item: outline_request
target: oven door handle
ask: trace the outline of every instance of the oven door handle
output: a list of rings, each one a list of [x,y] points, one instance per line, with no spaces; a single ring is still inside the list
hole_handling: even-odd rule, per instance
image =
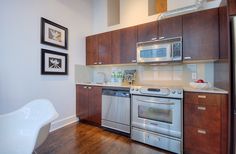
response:
[[[153,103],[163,105],[175,105],[175,103],[170,103],[158,102],[150,100],[144,100],[136,99],[141,102]]]

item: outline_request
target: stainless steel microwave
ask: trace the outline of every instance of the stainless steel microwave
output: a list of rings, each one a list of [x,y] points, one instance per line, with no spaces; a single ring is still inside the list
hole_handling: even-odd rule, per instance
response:
[[[175,37],[177,38],[164,39],[151,41],[145,42],[141,42],[137,43],[137,62],[140,63],[148,63],[163,62],[182,61],[182,37]]]

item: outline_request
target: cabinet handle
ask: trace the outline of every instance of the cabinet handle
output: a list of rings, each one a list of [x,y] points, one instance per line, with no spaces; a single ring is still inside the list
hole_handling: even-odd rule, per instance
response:
[[[198,95],[198,99],[199,98],[205,99],[207,97],[204,95]]]
[[[94,62],[94,65],[97,65],[97,62]]]
[[[131,60],[132,63],[136,63],[138,61],[134,60]]]
[[[198,131],[196,131],[200,134],[206,134],[206,131],[201,129],[198,129]]]
[[[100,65],[103,63],[101,62],[97,63]]]
[[[89,87],[85,86],[82,88],[86,89]]]
[[[205,111],[206,109],[206,107],[204,107],[198,106],[197,109],[200,110]]]
[[[159,37],[160,41],[162,39],[165,39],[165,37]]]
[[[88,89],[92,89],[92,87],[88,87]]]
[[[157,40],[156,36],[155,38],[151,38],[152,41]]]
[[[193,58],[191,57],[184,57],[185,60],[189,60]]]

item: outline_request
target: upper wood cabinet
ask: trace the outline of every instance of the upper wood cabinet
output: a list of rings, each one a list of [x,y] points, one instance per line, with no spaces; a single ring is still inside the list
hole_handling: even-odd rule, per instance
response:
[[[98,51],[99,59],[98,64],[111,64],[111,32],[107,32],[105,33],[99,34],[97,35],[98,43]]]
[[[81,119],[79,120],[89,122],[91,123],[100,126],[101,124],[101,110],[102,92],[102,87],[93,86],[81,85],[77,85],[76,88],[76,115]]]
[[[89,36],[86,39],[86,64],[89,65],[96,65],[107,64],[111,64],[111,32],[106,32],[108,33],[102,33],[97,35]]]
[[[90,36],[86,37],[86,64],[89,65],[93,65],[97,64],[99,60],[98,49],[98,44],[97,35],[92,35],[94,36]]]
[[[229,31],[230,25],[229,26],[228,15],[227,8],[225,5],[224,7],[220,7],[219,10],[219,27],[220,43],[220,53],[219,58],[222,59],[228,59],[228,53],[230,45],[229,38],[230,34],[229,33],[230,29]]]
[[[112,31],[111,34],[111,56],[112,54],[111,63],[114,64],[119,64],[121,63],[121,59],[120,44],[120,30],[115,30],[117,31]]]
[[[214,9],[212,9],[193,13],[189,14],[183,15],[183,59],[186,60],[211,60],[218,59],[219,57],[219,21],[218,8]]]
[[[139,25],[138,26],[138,42],[142,42],[154,40],[158,39],[158,22],[156,21],[152,22]]]
[[[86,38],[86,65],[115,64],[136,63],[136,43],[139,42],[150,41],[155,39],[166,38],[178,37],[182,36],[183,40],[183,60],[186,61],[211,60],[224,59],[228,59],[228,54],[229,38],[227,38],[229,32],[227,19],[227,12],[226,7],[222,8],[217,8],[206,10],[169,18],[156,21],[122,29],[104,33],[91,36]]]
[[[236,15],[236,0],[228,0],[228,3],[229,15]]]
[[[159,27],[158,31],[159,35],[159,39],[164,38],[181,37],[182,37],[182,16],[175,16],[177,17],[173,17],[161,20],[158,21],[158,27]]]
[[[120,63],[136,63],[136,52],[137,34],[137,26],[135,26],[126,28],[120,30]]]

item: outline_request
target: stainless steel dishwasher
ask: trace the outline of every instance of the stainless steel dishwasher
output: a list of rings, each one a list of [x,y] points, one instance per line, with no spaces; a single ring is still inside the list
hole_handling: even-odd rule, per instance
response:
[[[121,132],[130,134],[130,103],[131,105],[130,98],[130,94],[128,89],[124,90],[125,89],[103,89],[102,96],[102,125],[103,127],[119,131]]]

